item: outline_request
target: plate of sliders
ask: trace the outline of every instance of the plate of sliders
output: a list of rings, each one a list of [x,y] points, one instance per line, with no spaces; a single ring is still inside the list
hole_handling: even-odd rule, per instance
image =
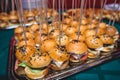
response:
[[[42,79],[47,80],[62,79],[70,76],[76,73],[80,73],[80,72],[90,68],[101,64],[113,59],[120,57],[120,39],[118,31],[114,26],[107,25],[106,23],[102,22],[98,25],[100,27],[94,26],[99,24],[97,20],[92,21],[90,25],[88,20],[83,19],[82,24],[80,27],[80,34],[78,34],[78,21],[71,21],[68,26],[68,18],[64,19],[64,23],[56,22],[50,24],[42,23],[41,30],[39,24],[33,24],[30,26],[25,28],[25,32],[23,32],[23,30],[21,26],[17,27],[14,32],[14,36],[11,40],[10,46],[10,50],[8,64],[8,78],[11,80],[17,79],[20,80],[31,80],[35,79],[36,80],[40,80]],[[62,32],[59,31],[60,26],[62,26]]]

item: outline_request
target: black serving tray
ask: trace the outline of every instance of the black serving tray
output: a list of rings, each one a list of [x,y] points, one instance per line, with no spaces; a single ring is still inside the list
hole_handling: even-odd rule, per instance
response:
[[[112,52],[111,50],[111,55],[107,56],[101,56],[100,58],[92,60],[89,60],[82,64],[76,64],[68,67],[67,69],[59,71],[50,71],[50,72],[46,77],[45,75],[44,80],[56,80],[56,79],[58,80],[63,79],[72,75],[76,73],[80,73],[80,72],[90,68],[93,67],[95,67],[96,66],[112,60],[120,57],[120,38],[117,42],[117,46]],[[17,75],[14,69],[15,65],[16,58],[15,57],[15,45],[16,41],[15,41],[14,37],[11,39],[9,52],[8,65],[7,69],[8,73],[8,76],[9,80],[31,80],[25,76],[21,76]]]

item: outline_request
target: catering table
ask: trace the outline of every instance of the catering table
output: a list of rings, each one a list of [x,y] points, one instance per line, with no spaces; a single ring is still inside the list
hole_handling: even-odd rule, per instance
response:
[[[120,80],[120,58],[109,62],[95,67],[82,72],[69,77],[69,78],[64,79],[67,80]],[[0,80],[8,80],[7,77],[7,65],[9,50],[9,46],[10,40],[14,33],[14,29],[10,29],[8,30],[0,30]],[[120,33],[120,24],[116,23],[115,25],[119,30]]]

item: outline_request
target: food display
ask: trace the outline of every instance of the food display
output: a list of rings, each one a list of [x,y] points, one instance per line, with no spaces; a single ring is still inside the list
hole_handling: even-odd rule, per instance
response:
[[[37,79],[39,80],[44,79],[48,80],[55,79],[61,79],[83,70],[84,70],[97,65],[112,58],[113,55],[117,56],[120,52],[118,48],[118,41],[120,37],[117,29],[114,25],[114,24],[111,25],[106,23],[102,21],[102,18],[109,18],[114,20],[119,20],[119,14],[118,16],[119,11],[114,12],[110,11],[104,10],[104,8],[100,9],[94,9],[94,13],[93,14],[93,9],[90,8],[85,10],[83,6],[84,0],[81,0],[81,8],[74,9],[74,8],[64,11],[63,7],[65,6],[63,4],[60,8],[60,0],[57,2],[59,3],[59,7],[58,12],[55,8],[51,9],[49,8],[45,9],[41,8],[26,10],[23,11],[23,14],[21,14],[16,11],[12,11],[9,15],[4,13],[5,14],[0,14],[5,16],[5,19],[1,20],[5,23],[2,25],[14,24],[21,24],[15,28],[14,31],[14,35],[12,43],[12,48],[10,48],[10,53],[12,56],[9,63],[12,62],[12,66],[9,67],[14,71],[10,71],[11,75],[14,75],[14,79],[26,80]],[[18,8],[18,11],[21,11],[21,8]],[[20,23],[20,20],[22,21],[24,22]],[[30,24],[31,25],[26,25],[26,24]],[[54,0],[53,0],[53,4],[54,4]],[[104,2],[103,3],[105,6]],[[62,15],[61,13],[62,10]]]
[[[18,64],[14,66],[17,66],[16,73],[18,73],[20,67],[24,68],[22,69],[25,73],[23,74],[25,75],[29,78],[34,79],[42,78],[47,75],[49,74],[49,70],[55,71],[64,70],[68,68],[76,63],[79,64],[83,64],[88,61],[90,60],[94,60],[99,58],[102,56],[108,56],[112,54],[110,52],[114,50],[116,41],[118,40],[119,36],[117,29],[113,26],[110,26],[105,23],[100,23],[100,25],[102,26],[93,28],[94,27],[88,27],[92,24],[88,24],[91,22],[87,22],[87,24],[80,25],[85,27],[85,31],[84,29],[81,29],[82,34],[81,32],[79,39],[77,39],[78,34],[76,33],[78,32],[77,28],[78,26],[77,25],[71,26],[73,25],[64,23],[63,25],[65,25],[66,29],[65,29],[60,36],[59,32],[59,28],[61,24],[62,23],[56,22],[46,25],[48,24],[44,23],[42,25],[42,34],[40,39],[39,24],[33,24],[25,29],[26,31],[26,41],[22,30],[22,26],[17,27],[15,30],[15,37],[16,43],[15,47],[16,47],[15,53],[16,59],[16,64]],[[61,39],[61,44],[59,44],[59,39]],[[49,33],[47,33],[47,27],[49,27],[48,29]],[[55,25],[55,23],[58,24],[60,25]],[[98,24],[92,23],[93,24],[97,25]],[[76,23],[79,23],[77,20]],[[98,30],[96,33],[96,29]],[[49,34],[49,36],[46,35]],[[34,25],[34,29],[33,27]],[[37,36],[38,34],[38,38]]]

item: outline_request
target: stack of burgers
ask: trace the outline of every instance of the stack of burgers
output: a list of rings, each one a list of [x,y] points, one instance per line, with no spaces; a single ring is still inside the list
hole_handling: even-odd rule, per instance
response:
[[[42,78],[49,73],[49,69],[50,70],[56,71],[65,69],[71,67],[69,66],[73,66],[73,63],[82,64],[92,59],[93,60],[100,58],[102,56],[106,56],[110,55],[110,52],[114,49],[115,43],[119,37],[117,29],[113,26],[107,25],[106,23],[102,22],[99,24],[97,20],[93,19],[93,20],[88,19],[90,18],[83,17],[81,25],[79,27],[79,21],[76,20],[69,17],[65,17],[61,22],[56,21],[49,24],[43,22],[41,25],[43,26],[41,26],[38,24],[34,24],[28,27],[26,27],[24,32],[23,33],[23,28],[24,27],[20,26],[15,29],[16,49],[16,54],[15,52],[16,58],[16,73],[22,66],[22,69],[24,73],[28,78],[35,79]],[[41,31],[40,28],[40,26],[41,27]],[[80,32],[79,30],[80,27]]]
[[[0,13],[0,28],[4,29],[5,28],[11,26],[20,24],[19,20],[19,16],[17,11],[13,10],[15,11],[10,11],[9,14],[4,12]],[[24,16],[25,24],[29,24],[36,23],[38,21],[40,14],[39,10],[35,9],[31,10],[33,11],[24,10]],[[58,12],[54,10],[50,9],[48,9],[46,10],[48,11],[42,10],[42,16],[43,14],[42,19],[43,20],[47,20],[45,19],[46,15],[47,15],[47,19],[48,19],[50,23],[52,21],[53,17],[54,16],[57,21],[58,19]],[[47,14],[46,13],[47,11]]]
[[[102,18],[106,18],[112,20],[118,21],[119,23],[120,19],[120,11],[118,10],[119,11],[105,10],[104,9]],[[63,13],[64,16],[70,17],[74,17],[76,19],[78,19],[79,15],[80,16],[79,12],[80,14],[80,9],[70,9]],[[87,8],[89,9],[84,9],[84,11],[83,12],[85,17],[91,18],[93,15],[92,16],[93,10],[92,8]],[[95,8],[94,11],[94,17],[95,19],[99,19],[100,17],[101,9],[97,8],[99,9]]]

